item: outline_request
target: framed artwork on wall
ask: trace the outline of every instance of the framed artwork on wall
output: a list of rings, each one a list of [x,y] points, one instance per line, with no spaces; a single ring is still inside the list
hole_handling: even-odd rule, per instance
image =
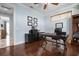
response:
[[[63,22],[60,22],[55,24],[55,28],[63,28]]]
[[[38,19],[36,18],[34,18],[34,23],[35,27],[38,26]]]
[[[32,26],[32,23],[31,22],[27,22],[28,27],[29,26]]]
[[[38,19],[34,17],[28,16],[27,17],[27,21],[28,19],[27,24],[28,26],[32,26],[37,27],[38,25]]]
[[[32,21],[32,17],[31,16],[27,16],[27,20],[28,20]]]
[[[32,26],[32,17],[31,16],[27,16],[27,20],[28,20],[27,24],[28,26]]]

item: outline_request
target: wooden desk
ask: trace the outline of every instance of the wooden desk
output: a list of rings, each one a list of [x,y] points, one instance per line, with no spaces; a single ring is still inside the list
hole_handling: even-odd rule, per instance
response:
[[[56,40],[56,42],[55,43],[64,45],[65,46],[67,45],[65,43],[68,36],[66,35],[57,35],[53,33],[47,33],[41,32],[39,33],[42,38],[45,39],[47,38],[45,37],[50,37],[54,40]],[[61,40],[59,39],[63,40],[64,44],[62,43],[58,43],[57,40]],[[54,41],[46,40],[44,41],[47,43],[46,41],[48,41],[52,42]]]

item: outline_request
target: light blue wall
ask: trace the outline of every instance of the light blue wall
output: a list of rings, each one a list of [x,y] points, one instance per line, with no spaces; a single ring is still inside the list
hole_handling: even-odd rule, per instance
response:
[[[22,7],[24,6],[16,5],[15,12],[15,35],[16,43],[23,42],[24,42],[24,38],[25,40],[24,35],[24,34],[29,32],[30,28],[31,27],[27,26],[27,16],[30,16],[38,18],[38,29],[42,32],[50,32],[50,30],[46,30],[48,26],[49,29],[49,23],[47,23],[48,19],[43,15],[36,11],[27,7],[27,8]]]
[[[51,17],[45,16],[44,15],[44,19],[45,25],[44,23],[45,31],[45,32],[49,33],[53,33],[53,29],[52,31],[53,28],[52,23],[53,23],[50,18]]]

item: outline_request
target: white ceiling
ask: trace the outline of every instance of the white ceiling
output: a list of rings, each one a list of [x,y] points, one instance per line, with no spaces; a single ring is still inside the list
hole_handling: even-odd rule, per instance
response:
[[[32,3],[22,3],[23,5],[30,8],[42,13],[42,14],[46,15],[47,14],[51,14],[51,12],[53,12],[62,8],[68,7],[69,6],[73,4],[74,3],[60,3],[56,6],[49,3],[48,2],[47,9],[45,10],[43,9],[44,5],[44,3],[40,3],[36,4]],[[0,9],[0,13],[4,13],[11,14],[13,13],[13,7],[10,5],[16,5],[14,4],[10,3],[12,4],[8,3],[0,3]],[[7,10],[6,10],[3,8],[1,6],[4,6],[11,9]],[[17,2],[16,4],[18,4]]]
[[[13,8],[10,4],[6,3],[0,3],[0,13],[7,14],[12,14],[13,12]]]
[[[44,3],[40,3],[36,4],[32,3],[23,3],[23,5],[31,8],[38,11],[39,12],[41,12],[45,14],[50,14],[50,13],[60,9],[66,7],[67,7],[73,4],[74,3],[60,3],[57,5],[55,5],[48,3],[47,8],[46,10],[43,9],[44,5]]]

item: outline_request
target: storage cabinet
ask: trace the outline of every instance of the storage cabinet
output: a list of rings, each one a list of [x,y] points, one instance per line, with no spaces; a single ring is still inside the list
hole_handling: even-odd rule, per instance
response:
[[[34,29],[35,30],[31,29],[28,34],[25,34],[25,40],[26,44],[28,42],[33,42],[39,40],[39,34],[38,30]]]

